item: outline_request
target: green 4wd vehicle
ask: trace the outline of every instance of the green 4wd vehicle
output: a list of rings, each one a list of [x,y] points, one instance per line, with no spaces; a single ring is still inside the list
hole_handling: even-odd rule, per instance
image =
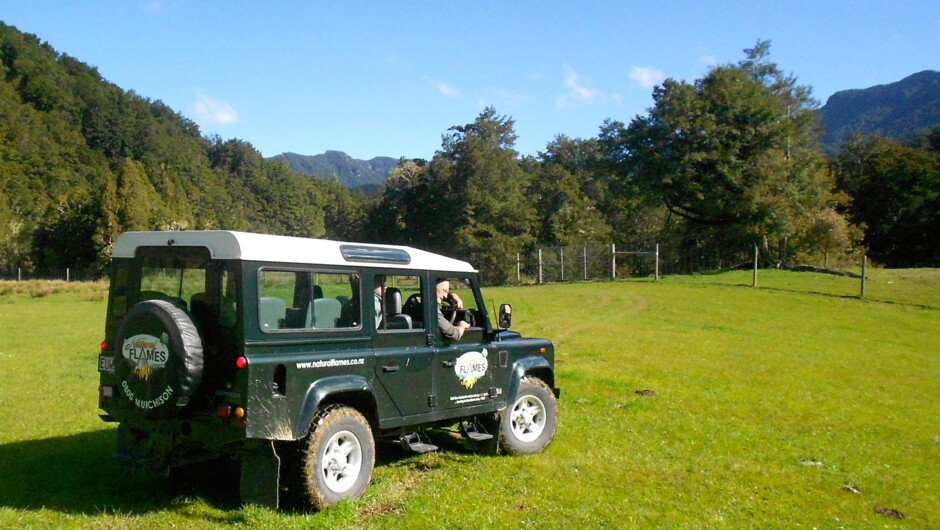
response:
[[[298,491],[319,510],[362,494],[370,482],[377,439],[390,439],[418,452],[436,449],[425,431],[457,424],[462,435],[482,448],[516,454],[540,452],[550,443],[558,426],[553,344],[547,339],[527,339],[510,330],[511,306],[501,305],[495,326],[481,295],[478,273],[468,263],[408,247],[360,244],[223,231],[128,232],[117,239],[110,264],[110,289],[105,331],[98,362],[100,377],[99,403],[104,421],[117,422],[117,459],[132,469],[166,470],[225,456],[240,462],[242,500],[277,507],[284,491]]]

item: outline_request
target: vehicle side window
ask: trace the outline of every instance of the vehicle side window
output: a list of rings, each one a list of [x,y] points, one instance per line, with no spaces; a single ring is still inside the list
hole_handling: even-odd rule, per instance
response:
[[[381,331],[424,329],[422,299],[424,290],[421,277],[413,275],[375,275],[373,283],[374,288],[373,297],[375,328]]]
[[[438,306],[445,319],[452,323],[460,321],[465,321],[473,328],[483,327],[483,317],[479,309],[479,302],[477,296],[478,291],[470,278],[462,277],[444,277],[437,279],[436,285],[446,282],[448,293]]]
[[[258,308],[259,327],[265,332],[273,332],[285,330],[324,330],[359,328],[358,308],[359,304],[359,278],[357,274],[304,270],[278,270],[264,269],[259,271]]]
[[[469,278],[464,278],[451,277],[441,279],[449,282],[449,295],[441,304],[442,309],[446,310],[457,309],[455,302],[459,300],[460,309],[478,312],[478,306],[474,291],[471,282]]]
[[[230,271],[224,270],[221,274],[221,282],[222,288],[219,312],[219,324],[226,328],[234,327],[237,322],[237,301],[236,282],[234,274]]]
[[[129,285],[128,284],[129,274],[127,266],[121,266],[115,269],[113,283],[111,290],[112,297],[111,306],[111,312],[113,317],[123,317],[127,310]]]

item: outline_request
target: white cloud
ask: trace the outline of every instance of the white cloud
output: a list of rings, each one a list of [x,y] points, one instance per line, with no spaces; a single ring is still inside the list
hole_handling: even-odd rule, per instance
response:
[[[710,67],[717,66],[719,63],[718,59],[713,56],[709,55],[703,55],[700,60],[701,64],[705,66]]]
[[[699,63],[704,66],[709,67],[713,67],[719,65],[719,60],[708,50],[703,47],[699,47],[698,52],[700,57],[699,59]]]
[[[633,67],[630,74],[630,80],[645,88],[653,88],[667,78],[663,72],[652,67]]]
[[[203,95],[199,95],[194,104],[194,108],[197,122],[206,125],[228,125],[236,122],[240,120],[238,113],[232,106],[225,102],[213,99]]]
[[[461,91],[452,85],[446,82],[433,79],[429,77],[424,77],[425,81],[432,84],[442,95],[448,98],[454,99],[462,97]]]
[[[565,64],[565,85],[569,88],[568,92],[559,97],[556,101],[556,108],[561,109],[569,108],[575,106],[591,105],[605,102],[607,98],[602,92],[590,87],[591,81],[577,73],[574,69]]]

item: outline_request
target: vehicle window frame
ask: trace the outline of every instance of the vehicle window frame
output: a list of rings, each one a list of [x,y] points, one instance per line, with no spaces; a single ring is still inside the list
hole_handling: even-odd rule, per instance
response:
[[[425,316],[426,315],[425,306],[426,301],[429,297],[429,287],[427,283],[426,275],[420,271],[414,270],[399,270],[395,271],[375,271],[372,275],[372,287],[374,296],[374,290],[377,286],[376,277],[383,276],[383,289],[388,287],[385,281],[390,277],[406,277],[418,279],[418,293],[421,297],[422,302],[421,304],[422,326],[403,329],[389,328],[385,327],[386,307],[384,301],[384,295],[381,306],[382,318],[380,327],[373,325],[373,330],[379,334],[394,334],[417,333],[424,334],[430,332],[430,324]],[[406,300],[402,299],[403,307]]]
[[[262,334],[271,336],[282,335],[302,334],[349,333],[362,331],[364,326],[362,315],[362,294],[363,270],[347,270],[331,268],[318,268],[314,266],[293,266],[265,265],[257,268],[256,279],[256,290],[253,302],[256,316],[254,325]],[[285,328],[265,329],[261,320],[260,301],[262,297],[262,283],[265,272],[302,273],[313,274],[355,275],[359,293],[358,308],[360,315],[356,326],[348,327],[319,328],[315,327]]]
[[[469,309],[475,312],[478,316],[480,321],[475,321],[475,325],[468,328],[468,330],[484,330],[488,329],[488,313],[485,309],[485,301],[482,295],[482,289],[475,276],[451,272],[440,272],[432,275],[433,284],[436,286],[439,280],[447,280],[452,283],[456,281],[464,285],[472,296],[469,298],[460,296],[465,306],[462,310],[465,311]],[[432,309],[437,310],[440,306],[436,299],[436,291]],[[467,299],[472,299],[475,307],[467,308]],[[439,325],[438,332],[440,332]]]

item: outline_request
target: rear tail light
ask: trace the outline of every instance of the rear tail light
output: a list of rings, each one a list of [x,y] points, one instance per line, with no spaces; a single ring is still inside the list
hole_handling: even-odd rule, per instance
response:
[[[99,396],[106,398],[112,398],[114,395],[114,389],[112,386],[102,385],[99,388]]]
[[[247,367],[248,365],[248,360],[245,356],[241,356],[236,359],[236,367],[239,369],[243,369]]]
[[[229,419],[232,415],[232,405],[222,404],[217,406],[216,413],[217,416],[223,419]]]
[[[100,350],[100,352],[105,353],[108,348],[109,345],[107,341],[105,340],[101,342],[99,346]]]

